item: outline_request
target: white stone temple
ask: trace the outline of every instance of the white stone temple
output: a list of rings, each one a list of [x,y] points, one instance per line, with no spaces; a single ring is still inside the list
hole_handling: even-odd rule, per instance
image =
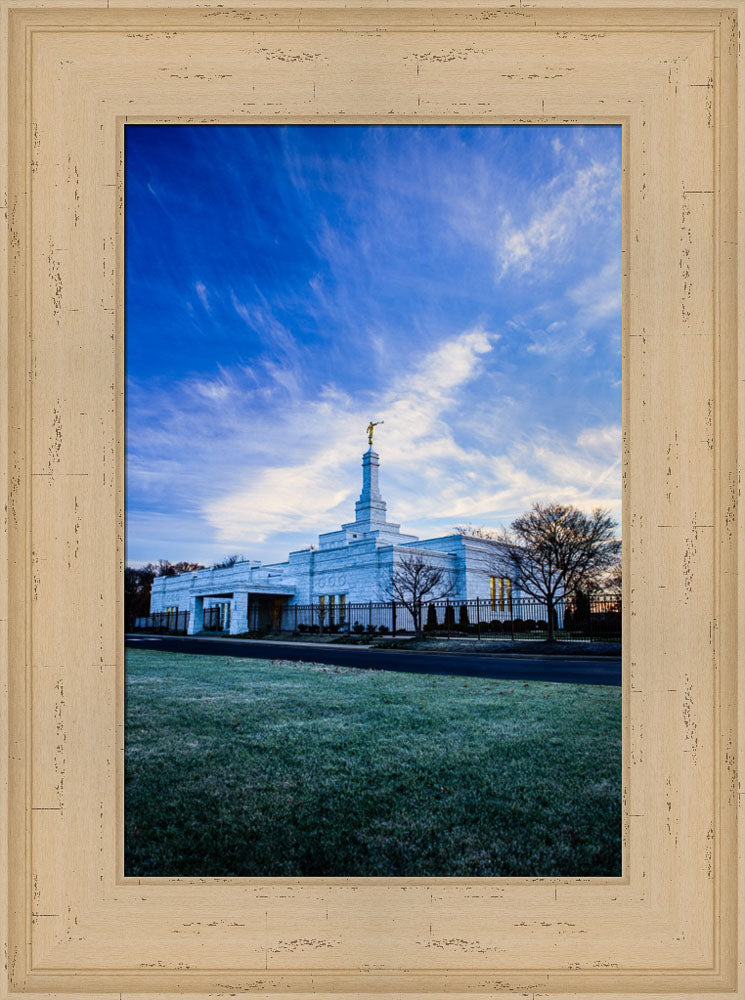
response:
[[[388,587],[397,561],[415,554],[433,566],[444,567],[455,586],[448,596],[454,602],[479,598],[494,602],[497,586],[501,597],[505,586],[514,598],[520,595],[508,580],[495,576],[497,542],[456,534],[424,540],[400,531],[400,525],[387,520],[386,507],[378,483],[380,459],[371,446],[362,456],[363,481],[360,497],[356,504],[355,520],[319,536],[317,545],[290,552],[287,561],[265,565],[248,559],[225,568],[192,571],[171,577],[157,577],[152,585],[150,612],[189,610],[189,633],[202,632],[205,607],[221,606],[221,624],[233,635],[258,627],[268,627],[286,617],[287,606],[321,604],[339,609],[363,602],[389,601]]]

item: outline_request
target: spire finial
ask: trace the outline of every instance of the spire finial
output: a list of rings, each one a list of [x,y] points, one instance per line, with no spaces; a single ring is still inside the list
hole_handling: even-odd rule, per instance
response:
[[[384,421],[379,421],[375,422],[371,421],[370,422],[367,427],[368,441],[371,447],[373,443],[374,428],[379,425],[384,423]]]

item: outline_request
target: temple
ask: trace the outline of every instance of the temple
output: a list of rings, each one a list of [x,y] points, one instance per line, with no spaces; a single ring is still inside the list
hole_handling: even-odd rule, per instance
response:
[[[428,565],[444,568],[453,585],[448,597],[453,601],[495,598],[495,581],[498,577],[498,544],[491,540],[456,534],[423,540],[401,532],[399,524],[387,521],[387,508],[379,487],[380,456],[372,447],[372,429],[368,428],[370,446],[362,457],[362,489],[355,507],[355,520],[319,536],[317,545],[291,552],[286,561],[262,565],[259,561],[245,560],[223,568],[192,571],[171,577],[158,577],[153,581],[150,612],[189,610],[189,633],[199,633],[204,629],[205,609],[219,607],[221,629],[237,635],[255,628],[276,628],[293,605],[320,604],[342,608],[363,602],[388,600],[391,578],[401,560],[415,555]]]

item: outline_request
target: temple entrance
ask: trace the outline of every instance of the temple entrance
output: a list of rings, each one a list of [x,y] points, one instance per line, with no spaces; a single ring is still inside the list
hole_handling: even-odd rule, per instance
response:
[[[276,598],[273,603],[272,608],[272,631],[278,631],[281,629],[282,611],[286,599],[281,598]]]
[[[249,594],[249,604],[248,613],[249,631],[281,631],[283,609],[287,605],[288,597],[284,596]]]

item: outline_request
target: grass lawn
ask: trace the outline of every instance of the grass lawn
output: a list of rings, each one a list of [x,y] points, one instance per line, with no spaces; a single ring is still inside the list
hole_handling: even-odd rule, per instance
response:
[[[265,660],[126,650],[125,873],[131,876],[612,876],[621,875],[621,693],[618,687],[414,675]]]

